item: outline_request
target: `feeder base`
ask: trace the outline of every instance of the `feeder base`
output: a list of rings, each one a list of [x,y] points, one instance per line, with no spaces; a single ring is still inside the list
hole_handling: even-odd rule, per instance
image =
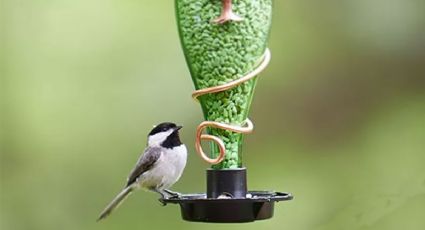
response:
[[[207,198],[206,194],[184,194],[177,198],[172,198],[162,199],[163,203],[179,204],[181,209],[182,218],[187,221],[200,222],[229,223],[235,223],[252,222],[258,220],[270,219],[273,215],[275,202],[291,200],[294,197],[288,193],[263,191],[249,191],[246,198]]]

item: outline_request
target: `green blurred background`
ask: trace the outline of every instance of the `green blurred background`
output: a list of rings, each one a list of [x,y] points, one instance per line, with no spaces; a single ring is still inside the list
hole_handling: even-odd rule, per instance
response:
[[[202,192],[205,188],[204,171],[207,167],[193,151],[195,127],[202,121],[200,106],[191,99],[192,83],[181,51],[176,28],[172,1],[122,0],[1,0],[0,5],[0,148],[1,153],[0,228],[5,230],[36,229],[183,229],[326,229],[425,229],[425,121],[425,2],[421,0],[338,0],[307,1],[297,0],[275,1],[273,26],[270,41],[273,58],[267,70],[261,75],[250,115],[256,126],[255,133],[246,137],[244,148],[244,164],[248,168],[250,189],[270,189],[292,192],[295,196],[294,201],[278,203],[272,220],[237,225],[188,223],[181,220],[178,206],[160,207],[156,194],[139,192],[130,197],[117,212],[104,222],[95,223],[98,214],[121,188],[127,175],[144,147],[146,135],[153,125],[161,121],[171,120],[184,125],[182,138],[189,148],[188,166],[181,180],[173,188],[181,192]]]

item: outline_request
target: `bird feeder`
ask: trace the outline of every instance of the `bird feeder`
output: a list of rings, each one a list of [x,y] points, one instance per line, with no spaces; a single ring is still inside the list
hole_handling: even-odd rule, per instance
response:
[[[183,219],[188,221],[233,223],[246,222],[272,218],[275,202],[291,200],[293,196],[288,193],[265,191],[248,191],[246,170],[242,163],[242,149],[243,135],[253,132],[253,123],[247,118],[257,80],[257,76],[268,65],[271,55],[267,45],[268,36],[270,31],[272,11],[272,0],[192,0],[175,0],[175,6],[178,30],[184,53],[196,91],[191,95],[194,99],[200,102],[205,120],[197,127],[195,147],[197,152],[203,160],[210,164],[211,168],[206,171],[207,186],[205,194],[189,194],[163,199],[164,203],[180,204]],[[210,154],[205,153],[200,141],[211,141]]]

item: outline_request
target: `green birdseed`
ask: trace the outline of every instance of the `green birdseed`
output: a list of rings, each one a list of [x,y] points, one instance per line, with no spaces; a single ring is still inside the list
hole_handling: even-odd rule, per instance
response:
[[[272,0],[233,0],[233,12],[245,19],[240,22],[228,22],[224,24],[215,24],[210,22],[221,14],[222,0],[175,0],[177,21],[180,37],[184,52],[196,90],[224,84],[237,79],[252,71],[258,65],[265,50],[271,23]],[[222,92],[204,95],[199,98],[206,120],[242,125],[247,117],[257,79],[252,79],[232,89]],[[237,168],[242,167],[242,156],[241,151],[243,135],[225,130],[209,128],[207,132],[221,138],[225,144],[226,150],[225,159],[219,164],[211,166],[216,169]],[[216,145],[212,144],[211,158],[217,157],[219,152]]]

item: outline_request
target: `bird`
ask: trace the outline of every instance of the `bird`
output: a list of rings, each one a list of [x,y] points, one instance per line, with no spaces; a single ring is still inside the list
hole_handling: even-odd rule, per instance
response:
[[[242,18],[234,13],[233,14],[232,5],[232,0],[222,0],[222,8],[221,15],[217,18],[212,20],[213,23],[222,24],[223,24],[229,21],[237,21],[235,22],[241,21],[244,19]]]
[[[157,125],[148,133],[147,144],[143,154],[139,158],[135,166],[129,175],[126,184],[122,190],[106,207],[101,213],[97,220],[99,221],[109,216],[115,208],[119,206],[129,194],[138,189],[143,189],[155,192],[161,195],[160,201],[164,206],[163,199],[180,196],[180,194],[169,189],[174,183],[178,181],[182,174],[186,165],[187,157],[187,147],[180,141],[179,130],[183,127],[171,122],[164,122]]]

